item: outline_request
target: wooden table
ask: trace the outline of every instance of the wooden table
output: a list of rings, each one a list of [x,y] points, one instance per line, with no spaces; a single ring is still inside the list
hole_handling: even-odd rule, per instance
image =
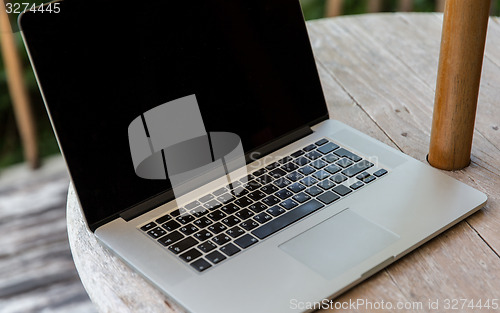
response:
[[[442,14],[375,14],[328,19],[308,22],[308,27],[331,117],[350,125],[425,163],[428,150],[442,23]],[[445,299],[471,299],[475,300],[500,299],[500,53],[500,18],[491,18],[489,26],[471,164],[467,169],[447,174],[486,193],[489,199],[485,208],[425,245],[341,296],[336,301],[363,299],[374,302],[422,302],[423,310],[406,310],[410,312],[429,312],[428,300],[440,300],[441,313]],[[168,303],[162,295],[113,255],[102,248],[85,226],[72,188],[70,187],[67,212],[70,242],[75,262],[85,287],[93,301],[102,312],[160,312],[181,311]],[[456,312],[470,311],[485,312],[489,310],[464,310]]]

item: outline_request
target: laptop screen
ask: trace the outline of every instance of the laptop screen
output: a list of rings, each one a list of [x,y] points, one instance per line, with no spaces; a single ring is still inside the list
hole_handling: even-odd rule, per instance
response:
[[[234,0],[146,1],[61,1],[59,13],[43,13],[27,12],[21,19],[21,27],[63,153],[65,157],[87,221],[91,228],[144,201],[171,190],[170,179],[143,179],[136,174],[131,154],[128,129],[132,121],[154,107],[194,94],[207,132],[230,132],[238,135],[245,152],[252,151],[284,135],[327,116],[327,110],[298,0],[260,0],[246,1]]]

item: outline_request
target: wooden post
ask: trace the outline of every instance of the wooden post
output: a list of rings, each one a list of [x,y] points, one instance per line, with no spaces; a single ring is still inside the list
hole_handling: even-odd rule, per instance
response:
[[[331,17],[338,16],[342,14],[342,10],[343,0],[327,0],[326,3],[326,15],[327,17]]]
[[[380,0],[369,0],[368,3],[368,12],[372,13],[379,12],[381,11],[382,5],[382,1]]]
[[[446,0],[437,0],[436,3],[436,9],[435,7],[436,12],[444,12],[445,6],[445,4]]]
[[[442,38],[436,91],[434,112],[432,124],[431,139],[428,160],[431,165],[440,169],[449,170],[456,170],[461,169],[469,165],[482,66],[490,6],[491,0],[446,0]]]
[[[411,12],[413,9],[413,0],[399,0],[398,7],[398,11],[405,12]]]
[[[39,153],[37,143],[35,122],[34,120],[26,87],[24,83],[23,72],[10,22],[4,6],[4,1],[0,0],[0,44],[7,75],[7,80],[10,94],[19,131],[23,145],[24,153],[26,159],[32,168],[37,168],[39,165]]]

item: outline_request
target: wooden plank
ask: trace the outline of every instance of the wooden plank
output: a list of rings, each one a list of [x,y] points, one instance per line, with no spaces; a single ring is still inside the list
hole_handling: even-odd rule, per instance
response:
[[[322,47],[316,50],[316,56],[320,62],[362,108],[404,152],[424,161],[427,149],[434,91],[414,67],[400,60],[387,50],[401,50],[401,54],[411,53],[410,49],[400,46],[406,43],[399,38],[413,38],[416,32],[401,30],[398,23],[389,19],[392,28],[392,34],[387,34],[387,29],[377,28],[377,16],[372,18],[373,23],[365,27],[360,27],[355,18],[344,17],[331,21],[312,23],[310,33],[312,37],[322,38]],[[415,299],[445,297],[451,290],[444,288],[442,293],[435,290],[446,281],[454,281],[456,290],[462,290],[462,295],[480,298],[487,294],[492,295],[491,290],[498,290],[498,283],[481,268],[485,266],[498,269],[499,261],[497,256],[488,245],[494,238],[486,244],[466,222],[461,224],[403,260],[390,267],[388,272],[402,290],[412,290],[411,294],[406,295],[406,299]],[[485,190],[490,197],[488,205],[482,214],[492,214],[498,211],[498,192],[489,187],[500,184],[499,177],[491,172],[498,161],[491,159],[491,167],[482,158],[476,157],[475,164],[464,171],[449,174],[481,190]],[[426,273],[410,273],[412,269],[426,266],[431,267],[439,264],[455,264],[449,268],[431,269]],[[489,223],[477,213],[471,220],[480,219],[480,225],[498,226],[498,222]],[[388,35],[392,42],[381,42],[375,34]],[[355,288],[351,297],[364,297],[363,292],[357,293]],[[391,297],[382,296],[382,299],[397,300]],[[475,269],[471,272],[466,268],[470,265]],[[425,280],[434,275],[435,281]],[[480,145],[489,143],[483,138]],[[421,68],[433,68],[423,64]],[[398,40],[404,42],[398,47]],[[481,261],[477,260],[476,256],[481,256]],[[387,20],[387,16],[379,19]],[[496,147],[490,143],[491,149]],[[415,39],[415,44],[421,44]]]

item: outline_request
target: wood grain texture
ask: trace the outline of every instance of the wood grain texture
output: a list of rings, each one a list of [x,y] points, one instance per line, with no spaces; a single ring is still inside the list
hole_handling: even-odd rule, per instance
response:
[[[442,27],[442,14],[379,14],[343,17],[308,22],[308,28],[330,116],[364,132],[375,138],[424,162],[428,151]],[[486,193],[489,198],[485,208],[376,275],[338,297],[335,301],[345,301],[361,299],[396,303],[400,301],[424,301],[456,297],[482,299],[499,297],[500,283],[500,185],[500,161],[497,156],[500,151],[500,118],[498,102],[500,98],[500,44],[500,23],[494,17],[490,23],[479,99],[471,166],[463,170],[445,173]],[[91,297],[100,309],[107,312],[122,312],[111,308],[131,308],[135,312],[168,312],[178,309],[167,307],[168,300],[132,271],[117,258],[100,247],[82,222],[78,206],[71,190],[68,205],[68,221],[73,249],[82,251],[75,255],[75,261]],[[386,312],[429,312],[425,306],[423,310],[390,310]],[[144,306],[143,297],[150,297],[151,306]],[[106,299],[99,295],[99,288],[103,288]],[[334,312],[357,312],[352,310],[338,310]],[[381,312],[363,309],[358,312]],[[82,253],[91,250],[90,254]]]
[[[491,0],[448,0],[445,7],[441,48],[436,90],[434,111],[428,160],[431,165],[440,169],[449,170],[456,170],[464,168],[470,164],[470,158],[481,75]]]
[[[61,157],[55,163],[53,159],[41,171],[33,172],[25,165],[0,173],[0,313],[27,313],[44,312],[48,313],[79,312],[91,313],[95,311],[78,277],[69,248],[65,218],[66,197],[69,179]]]

